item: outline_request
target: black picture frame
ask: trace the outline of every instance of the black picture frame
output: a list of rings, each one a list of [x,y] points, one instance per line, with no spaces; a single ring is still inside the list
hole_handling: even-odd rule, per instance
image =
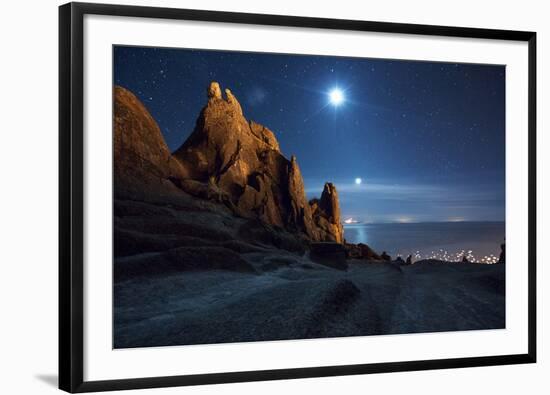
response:
[[[81,3],[69,3],[59,7],[59,388],[69,392],[84,392],[256,381],[376,373],[531,363],[536,362],[536,33],[532,32],[362,21],[180,9]],[[84,43],[83,20],[86,14],[216,22],[294,27],[302,27],[437,36],[520,41],[528,43],[528,173],[528,217],[529,240],[528,245],[528,352],[523,354],[349,365],[207,374],[139,378],[101,381],[83,381],[83,286],[84,282],[83,263],[83,182],[83,144],[83,47]]]

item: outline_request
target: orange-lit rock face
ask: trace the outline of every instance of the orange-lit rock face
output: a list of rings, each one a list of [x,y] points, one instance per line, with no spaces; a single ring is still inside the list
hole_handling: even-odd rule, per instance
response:
[[[186,178],[186,171],[172,156],[165,142],[158,125],[145,107],[134,94],[122,87],[116,86],[114,90],[114,112],[113,149],[115,193],[131,196],[148,192],[153,192],[159,189],[171,189],[172,187],[167,180],[171,177]]]
[[[226,88],[224,98],[219,83],[212,82],[207,90],[207,102],[199,116],[194,130],[184,144],[171,155],[158,126],[145,107],[132,93],[121,87],[115,87],[115,129],[114,133],[115,179],[117,189],[133,191],[142,188],[158,190],[178,188],[204,199],[216,199],[227,204],[240,217],[257,218],[266,223],[306,234],[310,240],[344,242],[336,189],[332,184],[326,184],[318,210],[312,210],[306,199],[303,179],[296,158],[286,159],[281,152],[275,134],[267,128],[244,117],[239,100]]]
[[[289,162],[280,151],[279,145],[274,133],[267,128],[255,122],[246,120],[239,102],[229,89],[225,89],[226,99],[223,98],[219,84],[213,81],[208,88],[208,102],[199,117],[194,131],[187,141],[175,152],[175,156],[191,173],[194,178],[203,180],[212,179],[220,188],[228,193],[241,214],[245,216],[257,216],[265,222],[287,228],[304,232],[313,240],[330,240],[342,242],[343,238],[336,190],[332,183],[330,192],[334,198],[328,211],[331,217],[319,222],[320,228],[314,222],[310,208],[305,196],[305,190],[301,173],[295,156]]]

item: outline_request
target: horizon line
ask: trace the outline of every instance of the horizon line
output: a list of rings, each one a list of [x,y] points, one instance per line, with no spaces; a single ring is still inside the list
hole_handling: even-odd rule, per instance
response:
[[[454,221],[450,220],[442,221],[433,220],[429,221],[376,221],[372,222],[368,221],[359,221],[355,223],[346,223],[342,221],[343,226],[352,225],[375,224],[416,224],[439,223],[506,223],[506,220],[468,220]]]

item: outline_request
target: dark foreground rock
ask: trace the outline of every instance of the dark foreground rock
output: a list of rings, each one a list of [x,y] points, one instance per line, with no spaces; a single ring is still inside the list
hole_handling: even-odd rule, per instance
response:
[[[115,200],[114,209],[114,282],[124,281],[139,276],[161,276],[176,272],[191,271],[221,270],[250,272],[255,271],[243,256],[254,253],[262,256],[272,254],[292,254],[298,257],[306,252],[307,240],[296,235],[257,220],[235,217],[232,212],[223,206],[195,199],[191,196],[181,194],[169,205],[153,201]]]
[[[344,244],[346,254],[346,258],[351,259],[357,259],[371,261],[382,261],[382,258],[371,248],[367,245],[362,243],[356,244],[348,243]]]
[[[401,265],[405,265],[406,263],[404,259],[403,261],[403,258],[399,256],[393,261],[396,264]]]
[[[317,313],[324,315],[332,315],[345,312],[355,300],[359,298],[360,291],[352,281],[346,279],[340,281],[330,290],[317,307]]]
[[[188,246],[175,248],[167,251],[154,253],[146,253],[118,259],[114,267],[114,281],[118,282],[142,276],[149,278],[153,276],[164,276],[173,273],[189,271],[220,270],[226,270],[242,272],[254,272],[254,268],[237,253],[234,251],[224,247],[210,246]]]
[[[344,247],[342,244],[333,242],[319,242],[310,244],[310,257],[313,261],[338,270],[347,270],[348,266],[346,259],[346,252]]]
[[[361,291],[357,287],[351,280],[344,279],[337,282],[331,289],[327,290],[326,294],[313,308],[309,318],[309,322],[304,336],[307,338],[313,338],[320,337],[327,333],[337,320],[342,319],[351,308],[355,302],[359,299]]]
[[[350,265],[347,271],[332,270],[310,262],[307,267],[293,259],[283,259],[281,253],[279,261],[274,254],[272,264],[267,271],[258,270],[256,274],[228,270],[220,271],[175,272],[168,276],[137,277],[116,283],[114,287],[114,344],[116,348],[313,338],[492,329],[501,329],[505,327],[504,265],[488,265],[433,262],[422,262],[395,268],[393,264],[381,263]],[[254,253],[242,255],[245,259],[254,258]]]
[[[499,255],[498,264],[504,264],[505,262],[505,243],[501,244],[501,251]]]

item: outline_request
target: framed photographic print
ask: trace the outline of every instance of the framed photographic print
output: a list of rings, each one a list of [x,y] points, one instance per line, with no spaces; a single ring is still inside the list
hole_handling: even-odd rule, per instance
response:
[[[60,104],[60,299],[59,359],[60,389],[79,392],[526,363],[536,361],[536,168],[536,34],[528,32],[81,3],[60,6],[59,60]]]

